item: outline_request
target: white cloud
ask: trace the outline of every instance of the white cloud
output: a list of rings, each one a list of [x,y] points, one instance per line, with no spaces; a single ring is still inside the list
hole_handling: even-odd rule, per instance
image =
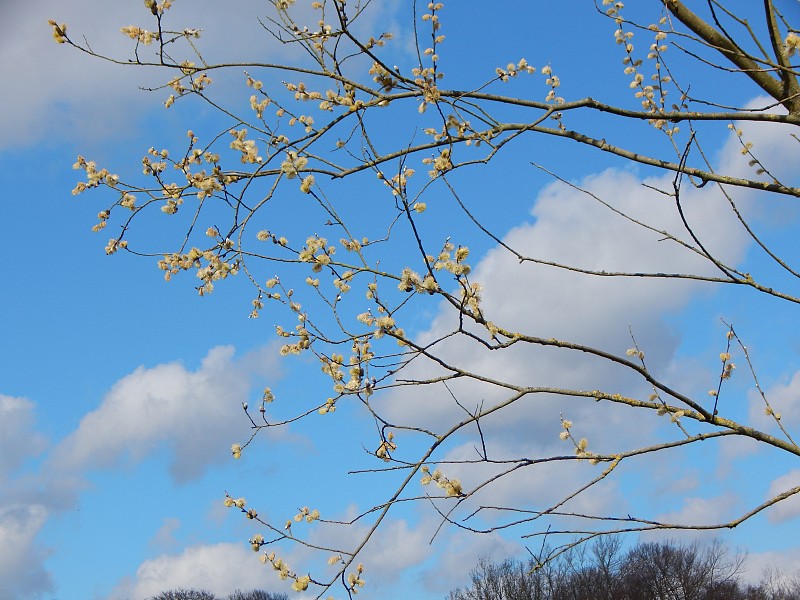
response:
[[[11,4],[4,7],[5,34],[0,42],[0,65],[4,73],[12,79],[0,118],[0,125],[5,133],[3,146],[34,145],[45,135],[49,138],[67,133],[91,137],[115,131],[124,136],[125,111],[143,102],[143,94],[135,92],[141,75],[133,75],[131,70],[96,61],[92,64],[85,54],[72,51],[54,42],[47,21],[52,18],[69,25],[68,32],[80,41],[82,32],[90,38],[96,50],[116,52],[127,45],[118,28],[144,13],[141,3],[104,3],[100,5],[85,0],[76,2],[40,2],[26,6]]]
[[[166,590],[178,588],[202,589],[224,597],[236,590],[259,589],[281,591],[280,582],[270,567],[266,567],[260,563],[259,556],[243,544],[219,543],[188,547],[178,554],[166,554],[144,561],[138,568],[134,577],[120,583],[110,595],[111,598],[147,598]]]
[[[404,519],[390,519],[384,525],[369,542],[363,556],[358,559],[363,560],[367,568],[365,575],[369,590],[378,596],[389,596],[393,586],[409,569],[419,565],[434,553],[435,549],[429,543],[433,530],[430,522],[418,523],[412,526]],[[363,536],[365,528],[359,532]]]
[[[698,287],[697,282],[592,277],[530,264],[521,266],[515,257],[499,248],[490,251],[474,268],[471,279],[484,285],[482,306],[486,317],[502,327],[547,338],[553,337],[601,347],[621,356],[631,344],[629,325],[654,372],[665,372],[680,341],[661,319],[661,315],[684,306]],[[693,254],[624,220],[579,191],[562,184],[554,184],[539,195],[534,208],[535,223],[514,228],[502,241],[526,255],[592,269],[710,273],[710,269]],[[665,419],[637,417],[632,409],[578,399],[565,402],[563,396],[532,394],[482,420],[485,439],[503,439],[503,447],[521,456],[539,457],[553,452],[571,454],[571,444],[559,441],[560,414],[574,422],[574,435],[588,438],[591,451],[622,452],[654,440],[654,428],[670,426]],[[462,369],[518,385],[603,391],[645,397],[651,392],[623,370],[577,352],[519,344],[508,350],[485,352],[477,344],[461,336],[436,345],[434,351]],[[668,198],[642,187],[642,181],[630,173],[611,170],[582,180],[580,186],[605,199],[612,199],[616,207],[659,227],[678,233],[683,229]],[[420,424],[441,432],[466,417],[441,386],[426,386],[383,405],[391,422]],[[708,190],[686,192],[692,219],[708,247],[724,247],[725,258],[733,263],[741,259],[748,242],[744,234],[728,230],[724,235],[707,224],[726,212]],[[461,403],[472,411],[481,401],[486,408],[509,397],[512,392],[464,378],[447,384]],[[435,340],[457,326],[453,316],[443,311],[423,338]],[[419,361],[401,374],[404,379],[425,378],[442,370]],[[668,188],[670,178],[648,179],[647,184]],[[473,425],[469,434],[478,444]],[[551,491],[560,486],[551,484],[546,487]]]
[[[701,485],[701,481],[698,471],[687,467],[681,464],[677,465],[663,460],[659,467],[658,472],[661,485],[653,491],[657,495],[678,494],[685,495],[696,490]],[[663,477],[668,473],[675,477]]]
[[[621,355],[632,344],[628,326],[647,355],[650,368],[659,371],[667,367],[679,340],[660,318],[664,314],[684,306],[700,285],[690,280],[594,277],[532,264],[520,265],[515,257],[501,248],[494,248],[475,266],[471,279],[484,285],[482,306],[486,317],[501,326],[546,338],[554,337],[602,347]],[[538,196],[533,211],[535,222],[512,229],[502,241],[525,255],[590,269],[715,274],[714,269],[694,254],[622,218],[575,189],[556,182]],[[462,336],[437,345],[434,350],[459,367],[517,384],[596,389],[625,393],[632,390],[623,369],[611,368],[596,359],[561,350],[525,347],[487,353]],[[639,179],[631,173],[611,170],[584,179],[578,184],[628,214],[687,239],[672,201],[641,184],[669,189],[671,177]],[[718,251],[728,262],[735,263],[742,258],[748,242],[745,234],[734,226],[730,212],[712,190],[686,190],[687,217],[707,247]],[[439,425],[464,414],[436,390],[436,400],[423,390],[388,407],[393,419],[423,414]],[[499,397],[498,390],[471,381],[452,385],[456,394],[470,409],[482,398],[487,406]],[[524,423],[538,434],[551,434],[558,421],[552,410],[539,410],[540,405],[554,404],[548,400],[531,399],[522,401],[537,418]],[[455,318],[447,311],[435,319],[424,340],[435,340],[456,326]],[[405,378],[429,375],[440,370],[420,362],[405,371]],[[576,411],[585,410],[576,402]]]
[[[44,567],[44,562],[50,552],[37,538],[52,510],[57,509],[72,497],[68,489],[62,489],[65,482],[57,480],[43,482],[20,469],[27,460],[35,457],[47,448],[45,437],[34,429],[34,403],[26,399],[0,395],[0,582],[0,600],[23,600],[36,597],[53,589],[53,582]],[[47,487],[55,493],[52,499],[42,497],[42,487]]]
[[[179,543],[175,536],[175,532],[180,528],[181,523],[180,519],[172,517],[163,518],[163,524],[156,533],[151,541],[151,545],[156,548],[164,550],[165,549],[173,548]]]
[[[17,398],[0,394],[0,483],[27,460],[40,454],[48,445],[43,435],[34,429],[34,403],[24,398]]]
[[[46,1],[23,4],[8,4],[3,7],[4,34],[0,40],[0,69],[11,81],[4,99],[4,109],[0,114],[0,128],[4,134],[0,147],[33,146],[43,138],[124,139],[133,131],[139,116],[163,103],[168,94],[163,90],[153,93],[142,92],[139,87],[154,87],[164,84],[169,78],[165,73],[157,74],[154,70],[108,63],[53,41],[48,19],[68,24],[68,35],[78,43],[83,43],[84,35],[94,51],[126,61],[133,56],[134,42],[119,31],[130,24],[153,30],[156,23],[141,2],[96,3],[89,0],[74,0],[67,3],[55,0]],[[304,56],[294,44],[283,44],[266,31],[259,22],[275,15],[266,3],[235,1],[222,5],[211,0],[193,0],[189,2],[176,2],[164,18],[165,29],[196,28],[202,30],[199,46],[207,62],[252,62],[253,57],[263,56],[265,62],[282,62],[291,54],[295,62]],[[293,11],[301,22],[315,23],[318,18],[307,3],[299,3]],[[395,5],[367,11],[367,25],[391,16],[395,9]],[[197,58],[173,46],[169,50],[177,61]],[[143,60],[152,57],[151,46],[138,49]]]
[[[777,382],[770,386],[765,388],[765,395],[774,413],[780,417],[780,423],[796,441],[800,424],[800,370],[790,375],[782,378],[784,382]],[[767,407],[760,393],[756,389],[751,389],[748,395],[748,425],[771,434],[780,439],[785,439],[785,434],[781,431],[774,417],[766,413]],[[736,459],[759,451],[764,446],[748,438],[737,437],[727,439],[722,442],[723,458],[727,459],[727,467],[735,466]]]
[[[222,462],[229,456],[230,443],[240,437],[244,417],[241,406],[247,400],[250,387],[248,372],[233,360],[234,348],[227,346],[211,349],[195,372],[178,363],[164,364],[151,368],[140,367],[116,383],[98,408],[84,417],[76,430],[61,443],[53,454],[55,466],[80,471],[91,468],[107,468],[130,462],[136,462],[155,452],[171,451],[170,473],[179,482],[195,478],[203,474],[208,466]]]
[[[28,400],[0,395],[0,497],[0,600],[12,600],[35,597],[38,593],[51,590],[53,585],[44,563],[50,551],[37,538],[47,520],[78,505],[80,493],[87,487],[87,471],[98,468],[111,468],[141,460],[155,452],[162,452],[171,456],[170,472],[179,483],[200,476],[211,465],[229,458],[231,440],[239,439],[247,425],[241,406],[247,400],[253,378],[267,376],[280,377],[275,348],[259,348],[235,360],[233,347],[225,346],[211,349],[197,370],[192,371],[177,363],[164,364],[151,368],[141,367],[117,382],[97,409],[84,417],[76,430],[51,449],[39,470],[14,475],[25,459],[40,453],[45,447],[45,439],[33,429],[34,404]],[[177,520],[167,520],[153,542],[163,547],[174,544],[172,533],[178,526]]]
[[[800,516],[800,495],[796,494],[784,500],[771,508],[767,514],[770,522],[777,523],[782,523],[796,518]],[[770,485],[767,499],[770,499],[799,485],[800,479],[800,470],[794,469],[775,479]]]
[[[686,497],[683,501],[682,506],[676,510],[665,512],[655,517],[657,521],[687,526],[709,524],[719,524],[727,522],[736,516],[733,512],[737,506],[738,498],[736,494],[728,492],[712,497]],[[670,530],[651,530],[642,534],[642,541],[653,541],[669,539],[673,539],[678,535],[684,540],[710,540],[719,536],[719,530]]]
[[[796,371],[791,377],[787,383],[776,383],[765,390],[765,395],[774,411],[781,416],[781,423],[789,429],[790,433],[800,425],[800,371]],[[753,392],[750,396],[750,418],[754,425],[770,431],[775,430],[776,435],[783,435],[777,433],[777,426],[773,418],[765,413],[766,406],[760,394]]]
[[[758,452],[763,449],[763,445],[759,442],[750,438],[739,436],[730,436],[719,440],[720,456],[720,461],[718,474],[722,479],[736,471],[738,462],[741,458]],[[752,423],[753,426],[758,427],[757,423]]]
[[[377,530],[372,533],[369,540],[355,562],[363,562],[366,567],[364,578],[371,595],[376,593],[379,597],[390,596],[395,583],[409,570],[418,566],[434,554],[437,549],[429,543],[438,522],[428,517],[411,524],[405,519],[393,515],[400,514],[404,509],[401,504],[390,512]],[[312,530],[308,532],[308,541],[316,547],[345,550],[357,547],[369,533],[375,513],[350,525],[315,523]],[[316,562],[330,576],[339,565],[330,566],[325,562],[331,555],[297,545],[277,553],[294,567],[302,565],[304,569]],[[346,523],[354,519],[363,507],[352,505],[344,510],[342,514],[330,518]],[[305,538],[304,531],[295,532]],[[334,588],[334,596],[338,595]]]
[[[576,491],[597,477],[605,467],[570,461],[540,463],[513,470],[511,463],[467,463],[478,457],[473,444],[467,443],[459,446],[446,453],[441,470],[446,477],[459,479],[465,490],[472,491],[495,478],[491,483],[460,503],[456,511],[448,513],[455,503],[453,499],[436,501],[440,510],[456,520],[472,515],[468,520],[460,521],[466,526],[482,532],[502,525],[504,534],[516,536],[535,532],[541,530],[542,524],[533,518],[535,512],[551,508],[563,500],[566,493]],[[613,480],[596,483],[589,493],[580,495],[560,506],[558,511],[584,515],[624,514],[628,509],[628,503]],[[545,454],[542,443],[532,440],[526,442],[512,437],[487,443],[487,452],[492,460],[498,461],[515,459],[521,456],[540,456]],[[558,529],[571,527],[584,528],[587,522],[580,518],[563,516],[554,519]],[[412,490],[440,497],[442,491],[433,483],[426,487],[420,486],[419,480],[412,482]],[[574,452],[554,435],[557,443],[564,444],[563,455],[569,457]],[[504,528],[507,523],[520,522],[512,528]]]
[[[50,551],[35,540],[48,518],[48,511],[44,506],[32,503],[25,504],[8,503],[0,506],[0,582],[0,600],[25,600],[38,597],[47,592],[53,591],[54,585],[49,573],[44,569],[44,562]]]
[[[465,541],[463,536],[450,536],[446,547],[438,554],[436,563],[425,572],[421,580],[426,589],[444,595],[457,587],[466,585],[470,581],[469,573],[477,564],[480,557],[487,557],[492,560],[502,561],[507,558],[521,555],[521,547],[497,535],[487,535],[477,536]]]
[[[758,584],[770,572],[781,579],[781,575],[787,579],[800,576],[799,564],[800,566],[800,548],[790,548],[785,550],[754,553],[750,553],[746,556],[742,571],[742,579],[749,583]]]

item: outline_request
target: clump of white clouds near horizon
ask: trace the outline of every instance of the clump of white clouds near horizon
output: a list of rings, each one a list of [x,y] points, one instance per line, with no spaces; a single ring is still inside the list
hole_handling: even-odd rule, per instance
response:
[[[50,519],[78,506],[80,494],[90,487],[87,477],[98,470],[129,469],[156,454],[170,457],[169,474],[178,485],[199,478],[210,467],[221,464],[229,457],[231,440],[240,438],[242,428],[242,403],[247,401],[254,377],[280,377],[274,345],[233,360],[234,348],[228,346],[211,349],[197,370],[192,371],[177,362],[148,368],[140,367],[116,383],[96,410],[84,416],[77,428],[58,443],[47,447],[44,437],[33,429],[34,402],[0,395],[0,439],[5,450],[0,490],[3,509],[0,513],[0,572],[12,599],[56,589],[44,566],[49,555],[56,550],[38,536]],[[46,449],[45,456],[36,474],[15,476],[25,459]]]
[[[234,347],[218,347],[211,350],[194,373],[178,363],[164,364],[149,368],[139,367],[134,372],[118,381],[108,393],[99,408],[84,417],[76,430],[64,439],[53,453],[54,468],[81,471],[102,468],[117,468],[127,463],[136,464],[155,451],[164,452],[165,445],[172,460],[168,471],[178,483],[199,477],[208,466],[223,462],[231,445],[225,441],[236,438],[241,426],[241,404],[248,396],[251,384],[245,370],[236,367],[233,359]]]
[[[1,600],[31,597],[58,589],[45,564],[51,554],[70,551],[43,536],[48,521],[79,502],[87,487],[87,476],[98,470],[130,468],[155,455],[168,457],[170,478],[178,484],[193,480],[229,458],[230,445],[247,428],[240,405],[251,396],[254,377],[279,376],[278,366],[264,357],[275,348],[263,349],[257,361],[235,357],[233,347],[214,347],[194,371],[177,362],[137,368],[111,386],[101,403],[60,440],[48,441],[35,427],[36,402],[0,395],[0,560]],[[518,262],[501,248],[490,249],[475,266],[472,278],[485,286],[484,309],[493,321],[546,336],[552,335],[623,351],[630,345],[629,324],[655,369],[675,370],[681,333],[663,322],[663,316],[681,309],[703,292],[697,283],[595,279],[531,265],[529,280],[520,280]],[[595,269],[698,271],[697,258],[626,222],[574,188],[557,182],[543,189],[532,203],[533,222],[512,228],[502,240],[523,253]],[[93,122],[102,137],[142,96],[121,97],[111,107],[97,91],[129,85],[122,68],[87,67],[84,58],[31,42],[14,46],[6,37],[0,52],[6,62],[39,56],[47,83],[38,83],[34,72],[22,72],[21,86],[43,90],[31,105],[31,96],[12,96],[13,104],[1,119],[7,146],[28,144],[44,135],[46,113],[54,110],[68,117],[67,131]],[[173,587],[201,587],[222,595],[238,588],[274,586],[276,580],[244,542],[198,543],[144,560],[109,596],[140,598]],[[482,553],[512,552],[518,545],[498,536],[462,538],[448,531],[432,550],[427,544],[433,521],[423,515],[417,525],[397,517],[370,546],[373,575],[391,579],[393,569],[431,566],[419,577],[442,592],[462,582],[473,560]],[[534,350],[478,358],[465,347],[445,350],[460,366],[518,381],[545,380],[551,385],[612,385],[617,374],[598,368],[591,360],[563,363],[558,353]],[[641,184],[669,188],[670,176],[640,178],[636,171],[609,170],[586,175],[577,185],[662,228],[682,232],[671,202]],[[540,452],[558,445],[558,406],[549,398],[533,406],[520,405],[485,425],[497,441],[489,449],[499,455]],[[690,221],[703,242],[735,265],[742,261],[752,243],[710,187],[694,191],[686,184],[685,204]],[[90,15],[84,27],[98,33],[98,46],[129,48],[118,32],[119,8],[88,11],[89,3],[74,3],[57,14],[43,14],[44,6],[13,11],[22,29],[33,30],[49,17],[76,23]],[[592,403],[566,416],[582,426],[600,416],[612,420],[613,428],[600,427],[587,436],[598,445],[647,440],[658,425],[627,422],[624,411],[608,412]],[[777,175],[791,173],[795,140],[774,135],[775,127],[743,124],[748,139]],[[392,419],[413,421],[422,413],[436,426],[453,419],[462,410],[450,402],[435,402],[425,390],[386,408]],[[482,500],[500,504],[514,503],[531,491],[555,497],[562,491],[547,470],[493,487]],[[704,499],[690,484],[681,507],[662,515],[696,519],[735,505],[734,491]],[[786,382],[767,390],[783,408],[787,425],[800,424],[797,401],[800,373],[785,373]],[[723,172],[750,172],[733,135],[721,151],[718,165]],[[611,485],[591,500],[596,505],[610,509],[621,501],[620,490]],[[752,565],[790,565],[791,553],[751,555]],[[778,524],[800,515],[796,500],[775,508],[769,518]],[[448,328],[448,315],[436,315],[424,336],[434,339]],[[797,480],[794,470],[774,480],[768,490],[773,494]],[[472,440],[449,449],[448,459],[472,454]],[[736,197],[757,220],[762,208],[750,205],[746,190]],[[535,409],[539,419],[520,428],[519,417]],[[760,419],[759,398],[751,398],[752,420]],[[40,459],[38,470],[22,472],[31,457]],[[234,52],[247,36],[227,37]],[[456,394],[474,400],[475,392],[455,387]],[[65,90],[62,108],[54,108],[53,99]],[[466,483],[476,474],[453,469]],[[564,476],[564,483],[575,485],[578,480]]]

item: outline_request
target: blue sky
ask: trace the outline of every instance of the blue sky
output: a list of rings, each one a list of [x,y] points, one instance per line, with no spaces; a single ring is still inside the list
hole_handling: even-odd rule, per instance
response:
[[[4,4],[0,52],[6,87],[0,148],[7,175],[1,204],[7,275],[0,289],[3,340],[0,350],[0,588],[0,599],[143,598],[169,587],[202,587],[223,595],[239,588],[288,589],[250,550],[246,540],[260,529],[222,506],[224,495],[245,496],[261,515],[282,523],[302,506],[320,506],[328,519],[346,519],[380,502],[391,480],[385,475],[347,475],[347,469],[373,467],[374,426],[361,414],[344,408],[333,423],[314,421],[261,435],[238,462],[229,457],[231,443],[246,441],[250,431],[240,405],[257,403],[264,385],[301,406],[329,393],[314,361],[279,358],[272,313],[248,320],[253,293],[242,276],[199,299],[191,273],[166,284],[153,259],[103,253],[108,234],[90,232],[106,201],[100,194],[70,195],[81,174],[71,168],[79,153],[116,173],[136,175],[146,148],[184,145],[185,132],[224,127],[216,114],[194,104],[163,110],[164,93],[139,90],[160,81],[158,74],[105,64],[53,43],[47,19],[68,23],[77,40],[83,33],[99,51],[122,54],[131,48],[119,27],[148,22],[141,2],[43,1],[29,6]],[[800,427],[800,349],[795,308],[746,290],[685,283],[592,280],[534,266],[520,280],[517,263],[451,209],[441,188],[432,187],[421,231],[433,240],[450,235],[471,248],[474,279],[485,284],[485,310],[528,331],[600,345],[622,354],[630,345],[629,326],[648,355],[650,367],[702,399],[716,380],[725,331],[720,318],[732,323],[752,354],[762,386],[790,429]],[[534,161],[632,213],[670,228],[679,228],[672,206],[641,184],[666,186],[671,179],[564,142],[540,147],[535,140],[506,148],[488,168],[463,171],[460,189],[480,220],[507,242],[530,255],[610,268],[704,269],[691,258],[656,243],[581,194],[530,165]],[[542,18],[525,2],[508,2],[509,18],[487,18],[484,2],[445,7],[442,65],[454,87],[475,85],[491,77],[496,67],[523,57],[538,68],[551,64],[566,98],[595,97],[632,103],[612,27],[583,2],[565,2],[571,16],[569,36],[563,30],[563,17]],[[727,518],[794,484],[800,475],[794,461],[746,443],[725,442],[632,463],[619,482],[598,488],[579,508],[627,512],[647,507],[655,517],[683,520]],[[394,511],[366,552],[366,598],[442,598],[484,553],[502,559],[539,544],[519,534],[475,536],[447,529],[429,544],[438,516],[422,506]],[[223,10],[213,2],[177,0],[170,16],[177,25],[203,28],[206,51],[217,60],[264,56],[275,62],[299,59],[261,31],[262,3],[238,1]],[[465,366],[550,385],[615,386],[642,394],[635,384],[588,362],[541,349],[485,358],[455,345],[446,354]],[[686,208],[704,241],[732,263],[796,294],[798,289],[755,250],[710,188],[687,192]],[[767,564],[787,568],[800,562],[800,501],[792,499],[719,538],[750,551],[747,576],[755,579]],[[558,407],[550,403],[532,417],[525,407],[486,423],[497,456],[519,447],[533,454],[559,445]],[[737,193],[742,207],[773,247],[797,264],[797,202]],[[599,414],[594,407],[579,407],[571,419],[597,425],[589,437],[599,448],[641,443],[675,433],[660,421],[631,421],[625,410]],[[545,469],[505,480],[479,500],[496,506],[544,502],[581,478],[580,472]],[[445,427],[460,410],[431,390],[407,395],[387,392],[385,410],[395,421]],[[365,232],[385,230],[387,197],[372,175],[355,178],[341,206]],[[797,146],[781,128],[742,125],[746,137],[774,172],[796,183]],[[413,66],[406,3],[386,0],[376,3],[362,25],[397,34],[387,54],[403,68]],[[723,399],[731,417],[770,430],[740,355],[738,369]],[[738,142],[724,126],[702,128],[709,157],[724,172],[748,173]],[[305,237],[319,215],[292,195],[268,214],[283,230]],[[440,305],[432,300],[407,317],[407,330],[432,339],[449,325]],[[407,137],[411,113],[379,122],[378,143],[389,145]],[[221,76],[213,93],[245,106],[250,93],[237,74]],[[542,97],[546,90],[538,73],[506,84],[505,93]],[[744,79],[724,90],[729,103],[759,105],[757,90]],[[159,252],[172,230],[156,221],[135,240]],[[612,131],[618,143],[663,144],[655,135],[624,129]],[[469,457],[476,440],[464,436],[443,449],[443,458]],[[301,551],[286,550],[287,560],[300,571],[320,560]],[[702,75],[693,90],[714,96],[720,84],[713,73]],[[458,388],[453,391],[472,401],[492,399],[492,390]],[[452,470],[468,485],[489,471]],[[322,543],[338,534],[308,529],[312,540]],[[409,371],[419,377],[429,374],[424,364]],[[586,125],[601,130],[608,120]]]

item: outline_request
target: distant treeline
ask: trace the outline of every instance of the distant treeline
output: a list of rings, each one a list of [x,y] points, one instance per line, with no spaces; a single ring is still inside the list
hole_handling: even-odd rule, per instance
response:
[[[764,572],[758,584],[742,582],[742,571],[746,554],[731,551],[719,542],[704,547],[696,543],[684,545],[671,542],[641,543],[625,551],[619,538],[605,538],[588,547],[582,546],[562,554],[538,567],[539,562],[533,558],[527,561],[509,560],[497,562],[482,558],[471,572],[471,585],[454,590],[448,596],[448,600],[800,600],[800,571],[788,574],[771,569]]]

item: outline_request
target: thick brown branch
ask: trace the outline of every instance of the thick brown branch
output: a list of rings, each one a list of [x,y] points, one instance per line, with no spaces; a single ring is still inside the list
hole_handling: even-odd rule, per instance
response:
[[[789,112],[796,115],[800,113],[800,97],[787,95],[787,91],[782,81],[772,76],[762,68],[760,64],[744,53],[727,38],[695,13],[690,10],[679,0],[663,0],[666,7],[676,18],[706,42],[712,46],[735,65],[765,92],[783,104]]]

